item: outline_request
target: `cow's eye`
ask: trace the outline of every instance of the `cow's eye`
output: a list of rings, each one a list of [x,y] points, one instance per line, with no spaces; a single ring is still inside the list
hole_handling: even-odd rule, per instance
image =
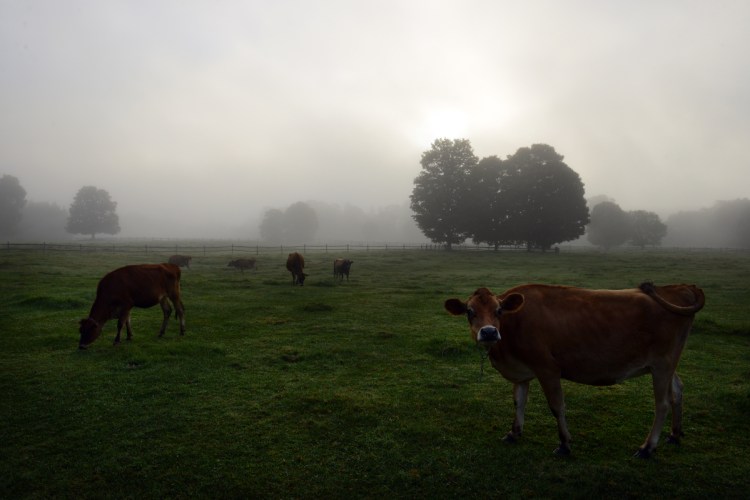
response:
[[[467,311],[467,317],[469,322],[471,323],[476,316],[476,315],[475,311],[471,308],[468,308]]]
[[[495,312],[496,316],[500,317],[499,316],[502,314],[502,308],[500,307],[498,307]]]

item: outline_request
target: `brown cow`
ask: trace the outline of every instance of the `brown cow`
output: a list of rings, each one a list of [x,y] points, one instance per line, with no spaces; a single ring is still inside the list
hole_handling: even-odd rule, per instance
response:
[[[298,284],[302,286],[307,275],[303,271],[305,263],[302,255],[297,252],[289,253],[285,268],[291,272],[292,276],[292,285]]]
[[[339,258],[334,260],[334,271],[333,269],[334,278],[335,280],[338,276],[342,282],[345,274],[348,282],[349,276],[350,268],[354,261],[347,259],[343,259]]]
[[[83,350],[98,338],[105,323],[110,319],[118,318],[117,333],[114,344],[119,344],[122,327],[126,326],[128,341],[132,338],[131,317],[132,307],[149,308],[160,303],[163,313],[163,320],[159,333],[160,338],[164,334],[172,311],[170,300],[176,311],[176,316],[180,323],[180,336],[185,334],[184,308],[180,295],[180,280],[181,272],[179,266],[168,264],[146,264],[125,266],[108,273],[99,281],[95,300],[89,313],[89,317],[80,321],[80,335],[79,347]]]
[[[571,436],[567,428],[561,379],[597,386],[612,385],[648,373],[652,375],[656,410],[652,428],[636,456],[647,458],[655,451],[668,409],[672,409],[672,431],[669,440],[677,443],[682,435],[682,383],[675,371],[695,315],[703,307],[705,300],[702,290],[692,285],[670,285],[657,287],[645,282],[638,289],[618,290],[590,290],[570,287],[529,284],[516,287],[496,296],[486,288],[478,288],[466,302],[454,298],[445,301],[445,308],[453,315],[467,315],[473,338],[485,348],[493,366],[505,378],[514,384],[513,393],[516,412],[512,428],[504,440],[514,442],[522,433],[530,381],[537,377],[557,422],[560,444],[555,453],[569,455]]]
[[[247,269],[257,270],[256,263],[256,258],[241,258],[233,260],[228,263],[228,267],[233,267],[239,269],[244,273],[244,270]]]
[[[192,257],[187,255],[173,255],[168,258],[168,263],[176,265],[180,267],[186,267],[190,270],[190,262],[192,259]]]

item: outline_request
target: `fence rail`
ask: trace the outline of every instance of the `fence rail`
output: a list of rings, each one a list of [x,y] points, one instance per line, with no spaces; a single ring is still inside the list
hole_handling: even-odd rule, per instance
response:
[[[50,252],[77,252],[171,254],[231,255],[238,254],[244,255],[253,254],[257,255],[298,251],[303,252],[343,252],[393,250],[439,250],[445,247],[441,245],[425,244],[420,245],[400,244],[361,244],[279,245],[239,244],[235,243],[228,244],[162,243],[45,243],[14,243],[8,242],[0,246],[2,250]]]
[[[156,242],[58,243],[8,243],[0,244],[0,252],[14,250],[20,251],[57,252],[83,252],[155,254],[164,255],[168,254],[211,255],[241,255],[280,254],[296,251],[303,252],[334,253],[367,251],[414,250],[431,251],[444,250],[446,245],[436,244],[402,244],[388,243],[378,244],[364,243],[330,244],[276,245],[265,245],[246,243],[228,243],[160,242]],[[527,251],[526,245],[509,245],[496,248],[492,245],[461,244],[452,246],[453,250],[470,251]],[[750,249],[726,248],[653,247],[646,250],[653,252],[675,251],[688,252],[704,251],[709,252],[750,253]],[[549,252],[575,252],[600,251],[597,247],[562,243]],[[634,247],[622,247],[612,252],[639,252],[644,250]]]

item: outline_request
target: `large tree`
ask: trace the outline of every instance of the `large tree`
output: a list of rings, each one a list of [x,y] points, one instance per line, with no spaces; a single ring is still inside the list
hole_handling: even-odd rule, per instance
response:
[[[553,147],[545,144],[535,144],[530,147],[521,148],[504,162],[508,170],[506,185],[503,195],[508,199],[513,220],[513,239],[526,243],[528,249],[537,248],[546,250],[556,243],[573,240],[584,234],[586,225],[589,221],[589,213],[584,194],[584,187],[579,175],[563,161],[564,157],[556,152]]]
[[[467,181],[471,168],[477,164],[478,160],[474,154],[469,139],[436,139],[428,151],[423,152],[421,160],[422,170],[414,182],[414,188],[410,197],[414,220],[425,236],[435,243],[444,243],[449,250],[455,244],[463,242],[467,236],[466,220],[468,216],[466,208]]]
[[[84,186],[77,193],[74,200],[69,209],[69,217],[65,228],[67,232],[74,234],[88,234],[94,240],[96,233],[116,234],[120,231],[119,218],[116,212],[117,203],[111,200],[108,191],[92,186]]]
[[[5,238],[12,236],[17,230],[19,224],[22,218],[22,211],[26,203],[26,192],[16,177],[9,175],[4,175],[0,180],[0,237]]]
[[[630,239],[632,233],[631,228],[631,219],[627,213],[621,209],[619,205],[613,202],[602,202],[593,207],[591,213],[591,220],[588,226],[588,240],[594,245],[602,247],[606,250],[623,244]]]
[[[475,243],[485,243],[493,246],[496,250],[502,245],[517,243],[517,221],[513,216],[513,200],[508,191],[509,185],[508,180],[512,172],[496,155],[481,159],[471,171],[469,177],[469,185],[467,189],[467,207],[470,213],[467,223],[469,233]]]
[[[646,245],[655,246],[660,245],[661,241],[667,233],[667,227],[660,219],[657,213],[642,210],[638,210],[629,212],[631,234],[630,235],[630,243],[643,249]]]

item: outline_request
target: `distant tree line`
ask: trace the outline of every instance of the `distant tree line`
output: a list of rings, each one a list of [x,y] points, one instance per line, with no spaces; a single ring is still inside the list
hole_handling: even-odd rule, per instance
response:
[[[662,222],[656,213],[641,210],[626,212],[616,203],[612,201],[603,201],[593,206],[591,210],[590,222],[587,228],[587,237],[590,243],[608,250],[626,243],[643,248],[647,246],[659,246],[667,233],[667,226]]]
[[[111,200],[108,191],[91,186],[84,186],[78,192],[68,211],[54,204],[42,202],[27,202],[25,190],[15,176],[5,175],[0,179],[0,237],[5,239],[20,235],[32,239],[57,239],[63,236],[63,230],[70,234],[81,234],[90,235],[92,239],[99,233],[116,234],[120,231],[119,218],[116,212],[117,203]]]
[[[698,248],[706,247],[721,248],[737,248],[750,249],[750,199],[744,198],[735,200],[719,201],[712,206],[693,211],[683,211],[671,216],[666,220],[669,231],[665,243],[671,246],[680,246]]]
[[[468,139],[438,139],[422,154],[420,174],[414,181],[411,203],[415,221],[426,237],[435,243],[444,244],[448,249],[470,238],[477,244],[487,244],[498,248],[504,245],[524,245],[529,249],[547,250],[557,243],[573,240],[583,235],[589,219],[583,184],[578,174],[567,165],[552,146],[539,144],[521,148],[503,161],[495,155],[478,160]]]
[[[584,233],[591,244],[607,249],[626,244],[642,247],[660,245],[701,248],[705,247],[750,249],[750,199],[718,201],[711,207],[674,214],[664,224],[655,213],[642,210],[624,212],[613,200],[606,198],[583,201],[583,185],[578,176],[549,145],[537,145],[520,149],[504,161],[493,155],[479,160],[474,156],[469,141],[440,139],[422,155],[422,172],[415,180],[410,205],[384,207],[375,213],[365,213],[361,208],[316,202],[296,203],[285,209],[267,209],[260,227],[262,237],[267,243],[294,244],[309,242],[396,241],[417,243],[425,237],[448,247],[471,238],[476,244],[503,245],[525,245],[529,248],[547,249],[555,243],[574,240]],[[0,240],[25,239],[31,241],[56,241],[77,234],[91,235],[120,233],[117,205],[107,191],[93,186],[83,186],[67,209],[51,203],[26,200],[26,191],[16,177],[4,174],[0,179]]]
[[[261,240],[268,244],[300,244],[306,242],[324,241],[332,243],[365,241],[370,242],[403,242],[418,243],[425,240],[411,218],[411,212],[408,206],[393,205],[382,208],[375,212],[368,213],[359,207],[348,205],[343,206],[318,201],[294,202],[285,209],[277,208],[266,209],[262,216],[259,228]]]

